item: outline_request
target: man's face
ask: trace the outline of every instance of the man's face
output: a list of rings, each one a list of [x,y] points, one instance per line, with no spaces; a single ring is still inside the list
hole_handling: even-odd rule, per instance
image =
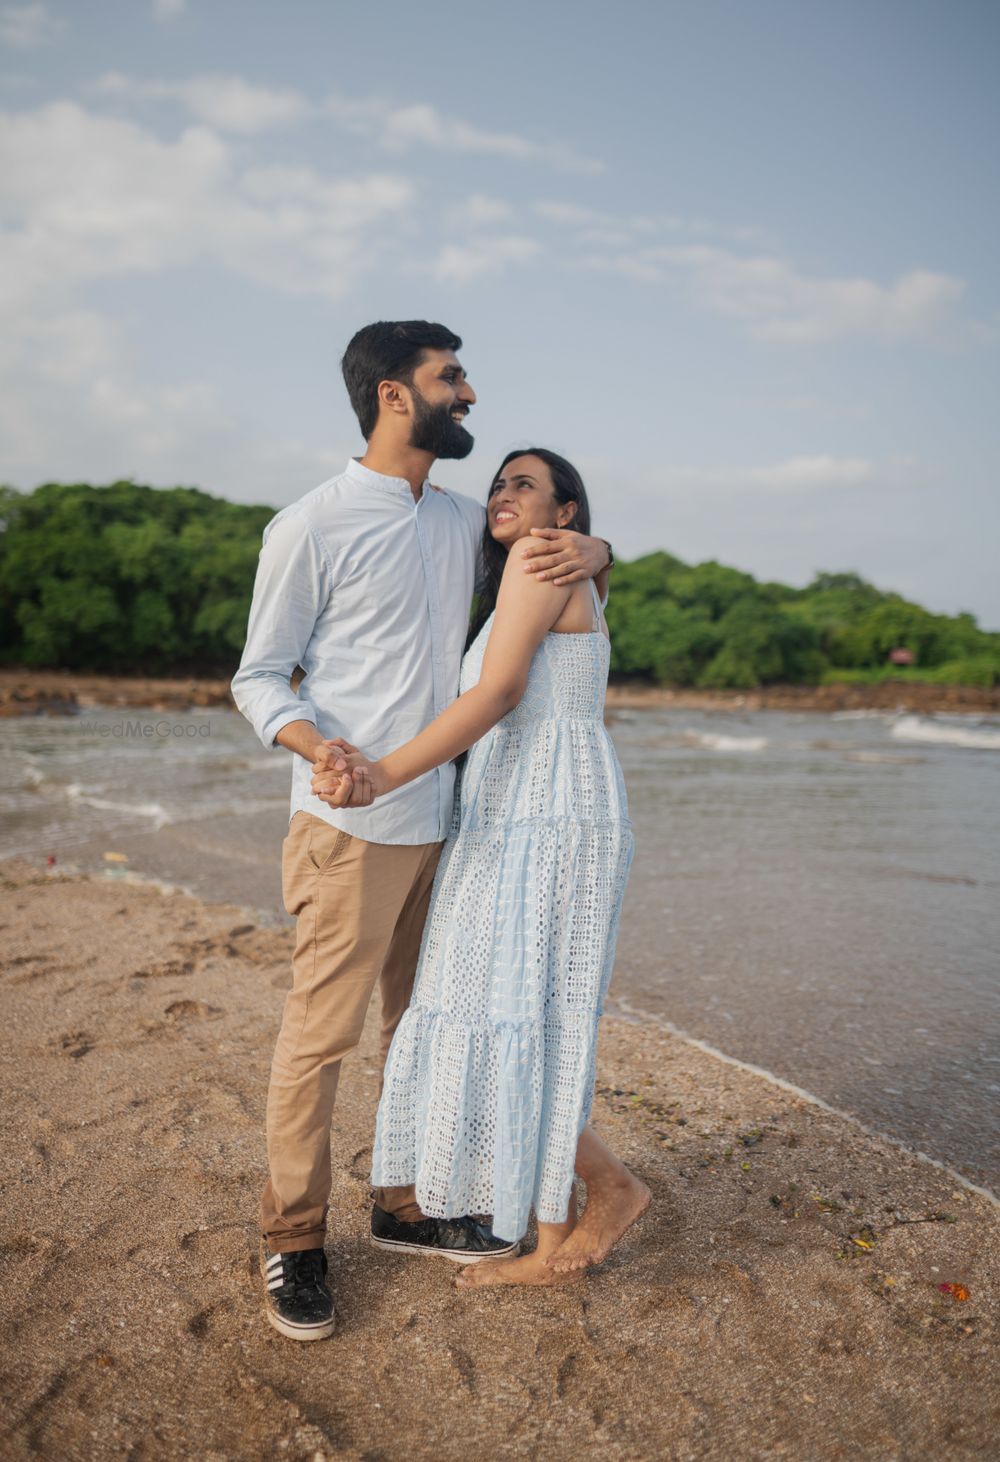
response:
[[[448,350],[429,350],[424,351],[424,358],[413,374],[411,393],[413,412],[410,445],[416,449],[429,452],[439,459],[462,459],[471,452],[475,440],[462,423],[476,400],[476,396],[455,353]]]

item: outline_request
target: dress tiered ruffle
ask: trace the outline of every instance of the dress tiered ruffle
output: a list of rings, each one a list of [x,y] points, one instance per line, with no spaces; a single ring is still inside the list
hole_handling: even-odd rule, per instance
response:
[[[535,654],[522,702],[469,752],[461,780],[455,825],[443,851],[424,935],[413,1000],[398,1029],[388,1059],[373,1156],[373,1183],[393,1187],[415,1182],[418,1202],[428,1216],[492,1213],[494,1232],[511,1241],[523,1236],[532,1206],[542,1221],[561,1222],[567,1215],[578,1135],[587,1121],[593,1092],[597,1026],[611,977],[621,904],[633,847],[622,774],[602,717],[609,649],[603,634],[548,634]],[[478,681],[489,621],[463,662],[462,690]]]

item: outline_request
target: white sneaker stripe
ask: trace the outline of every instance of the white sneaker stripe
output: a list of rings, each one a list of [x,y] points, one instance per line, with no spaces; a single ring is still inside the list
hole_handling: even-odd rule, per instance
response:
[[[276,1254],[268,1258],[266,1264],[266,1268],[270,1271],[281,1268],[282,1264],[282,1254]]]
[[[280,1276],[275,1279],[273,1279],[269,1282],[267,1287],[269,1291],[282,1287],[284,1283],[284,1278]]]

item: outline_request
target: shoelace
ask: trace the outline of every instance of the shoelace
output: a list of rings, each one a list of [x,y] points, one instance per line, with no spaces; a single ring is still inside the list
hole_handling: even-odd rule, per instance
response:
[[[285,1283],[299,1288],[322,1287],[324,1280],[322,1257],[319,1253],[305,1251],[284,1256]],[[289,1266],[288,1260],[292,1261]]]

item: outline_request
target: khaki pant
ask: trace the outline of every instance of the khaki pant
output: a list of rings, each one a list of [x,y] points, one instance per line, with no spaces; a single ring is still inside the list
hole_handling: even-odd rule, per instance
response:
[[[323,1245],[331,1181],[330,1131],[341,1061],[359,1042],[376,979],[380,980],[382,1008],[380,1058],[383,1065],[394,1031],[409,1002],[435,870],[442,845],[397,846],[365,842],[303,811],[294,815],[283,845],[282,877],[285,908],[297,919],[292,988],[287,997],[272,1065],[267,1105],[267,1143],[270,1174],[261,1201],[261,1226],[272,1252],[291,1252]],[[376,1202],[405,1222],[421,1218],[412,1188],[378,1189]]]

